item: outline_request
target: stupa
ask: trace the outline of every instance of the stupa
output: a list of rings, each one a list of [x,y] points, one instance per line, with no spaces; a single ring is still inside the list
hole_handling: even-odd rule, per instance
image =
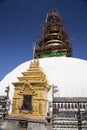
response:
[[[23,130],[27,129],[28,130],[47,130],[51,129],[56,130],[62,130],[66,129],[67,130],[71,130],[72,127],[76,130],[82,130],[82,127],[87,129],[87,84],[86,80],[87,74],[87,61],[75,58],[72,58],[72,51],[71,42],[69,38],[69,36],[65,28],[60,16],[58,12],[53,10],[48,13],[46,17],[45,24],[42,28],[42,32],[40,35],[38,40],[34,46],[33,51],[33,59],[20,65],[7,75],[6,76],[0,83],[0,91],[1,99],[0,97],[1,108],[2,110],[3,102],[5,107],[6,112],[8,112],[6,116],[4,114],[4,118],[5,120],[1,123],[3,124],[2,129],[5,130],[14,130],[14,129],[18,130],[22,129]],[[52,89],[56,87],[57,87],[57,93],[53,95],[54,89]],[[7,103],[8,99],[10,103],[8,102],[8,106]],[[5,89],[7,93],[7,95],[6,96]],[[53,119],[54,120],[49,120],[49,119]]]

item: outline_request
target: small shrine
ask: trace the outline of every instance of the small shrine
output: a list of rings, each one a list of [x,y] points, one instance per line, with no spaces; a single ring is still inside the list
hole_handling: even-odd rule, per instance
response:
[[[18,117],[21,117],[35,119],[45,119],[47,111],[47,102],[48,104],[47,96],[48,92],[50,89],[50,85],[48,83],[46,76],[43,71],[41,67],[39,65],[39,60],[33,60],[35,61],[31,61],[29,69],[25,72],[21,73],[24,75],[22,77],[18,77],[18,82],[12,84],[15,86],[14,91],[13,103],[12,107],[12,111],[11,116],[16,117],[14,116]]]

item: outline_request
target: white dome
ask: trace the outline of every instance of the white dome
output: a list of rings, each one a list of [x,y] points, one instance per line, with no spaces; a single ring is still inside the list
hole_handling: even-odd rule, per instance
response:
[[[40,65],[43,69],[46,75],[50,85],[54,84],[54,85],[58,86],[58,93],[56,93],[56,96],[65,97],[87,97],[87,65],[87,61],[79,59],[74,58],[62,57],[54,57],[52,58],[47,58],[39,59],[40,63]],[[12,83],[18,81],[17,77],[22,76],[21,72],[22,72],[26,71],[29,67],[30,61],[28,61],[20,65],[8,74],[5,77],[0,83],[0,95],[5,95],[5,89],[9,84],[10,88],[10,98],[12,101],[12,99],[14,92],[14,85],[13,87]],[[51,100],[51,89],[48,95],[48,99]]]

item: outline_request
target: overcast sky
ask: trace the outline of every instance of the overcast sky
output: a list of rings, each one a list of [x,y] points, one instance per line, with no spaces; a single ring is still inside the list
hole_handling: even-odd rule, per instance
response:
[[[85,0],[0,0],[0,80],[8,73],[16,67],[22,63],[32,59],[32,48],[35,41],[37,41],[38,35],[40,32],[40,26],[44,23],[47,12],[52,9],[57,9],[63,19],[70,37],[72,43],[73,53],[73,57],[83,59],[83,60],[87,60],[87,1]]]

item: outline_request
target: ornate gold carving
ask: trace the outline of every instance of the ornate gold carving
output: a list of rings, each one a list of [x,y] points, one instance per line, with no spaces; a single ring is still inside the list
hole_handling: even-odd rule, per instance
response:
[[[30,95],[34,95],[35,93],[35,92],[31,84],[27,81],[27,82],[24,83],[19,92],[19,94],[24,95],[28,95],[26,94]]]
[[[39,60],[33,60],[35,61],[31,61],[30,65],[30,69],[33,68],[39,68]]]

